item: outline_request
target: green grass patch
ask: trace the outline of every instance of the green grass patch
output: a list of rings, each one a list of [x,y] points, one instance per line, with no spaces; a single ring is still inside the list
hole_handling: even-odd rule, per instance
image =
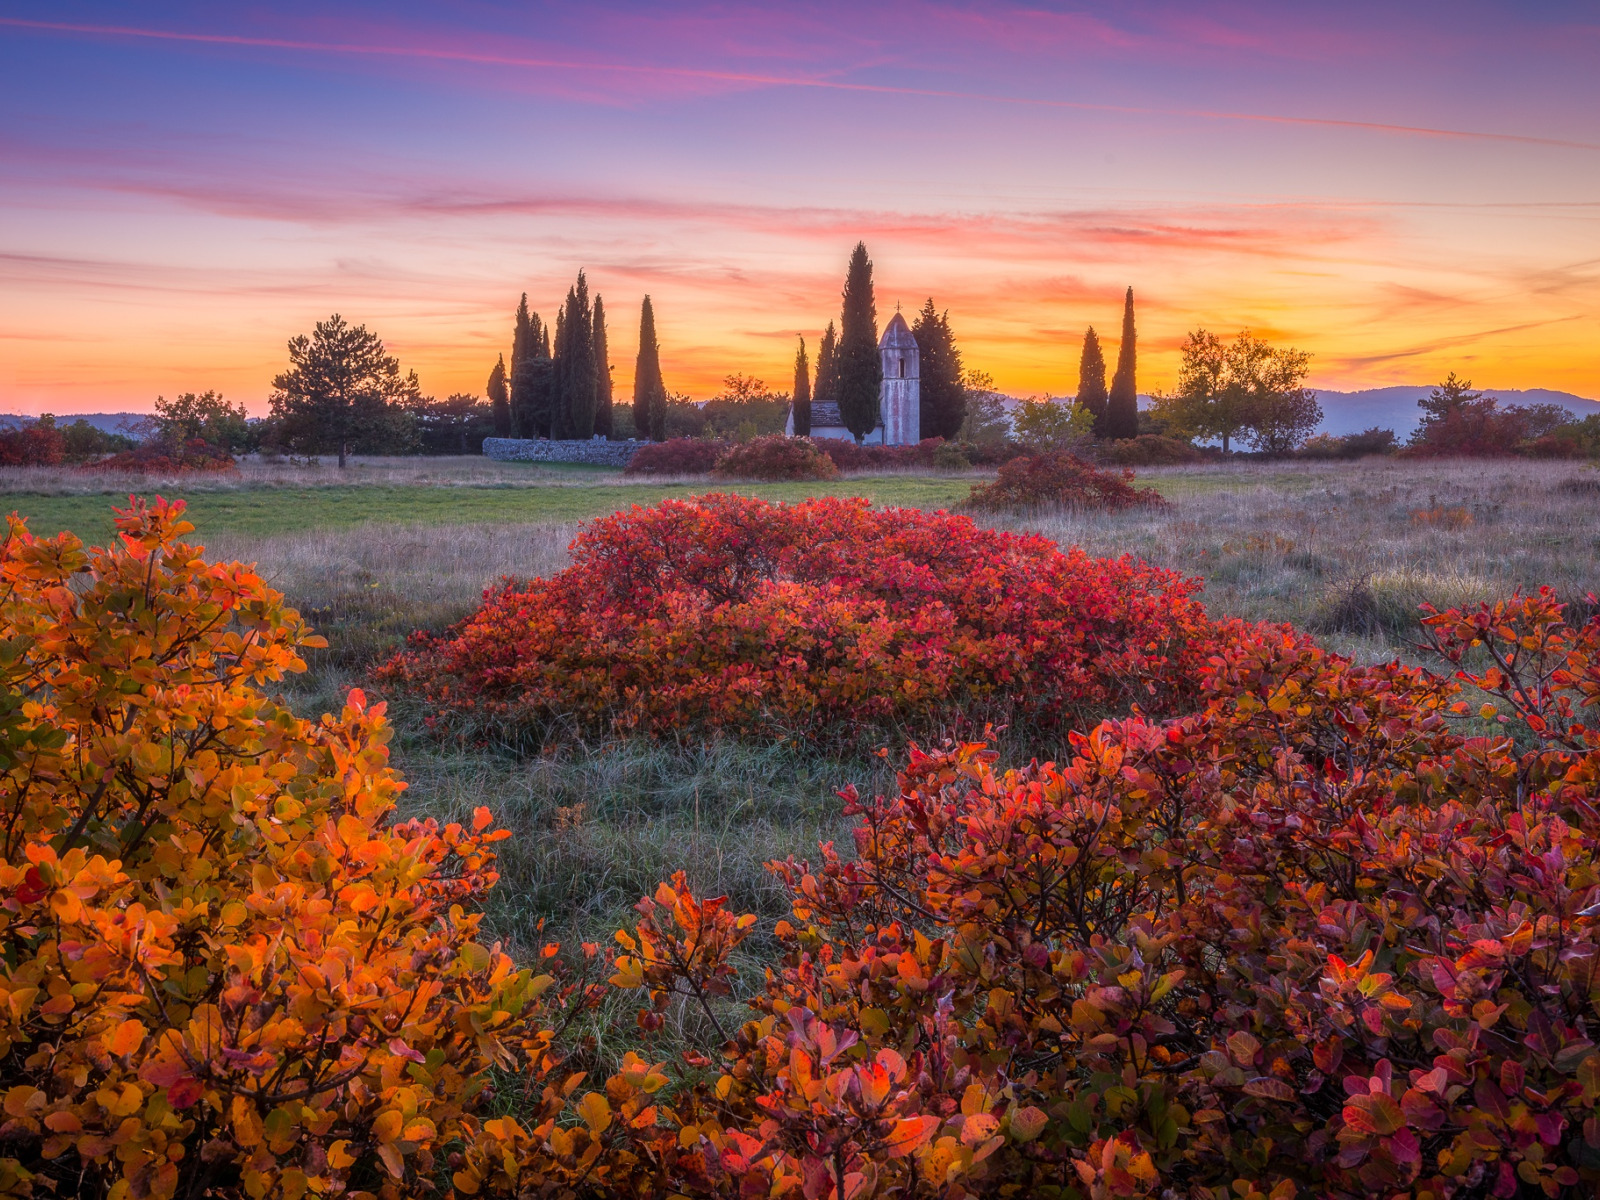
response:
[[[953,507],[968,496],[971,480],[955,477],[885,476],[821,482],[758,484],[658,483],[531,486],[417,486],[371,485],[285,488],[267,487],[223,492],[199,490],[186,496],[190,518],[203,535],[223,533],[265,535],[388,524],[540,523],[590,519],[632,506],[723,491],[786,502],[819,495],[861,496],[879,504],[933,509]],[[127,502],[123,494],[57,495],[0,492],[0,511],[19,511],[36,534],[52,534],[69,528],[90,542],[101,542],[113,531],[111,507]]]

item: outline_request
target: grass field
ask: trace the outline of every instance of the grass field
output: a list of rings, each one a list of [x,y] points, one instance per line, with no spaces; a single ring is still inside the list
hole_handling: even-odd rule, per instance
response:
[[[1337,649],[1368,659],[1410,654],[1418,603],[1463,604],[1548,582],[1581,606],[1600,588],[1600,472],[1570,463],[1420,463],[1377,460],[1359,463],[1173,468],[1141,474],[1173,502],[1167,509],[1113,514],[1047,512],[991,521],[1105,554],[1131,553],[1206,581],[1204,598],[1213,613],[1295,622]],[[673,868],[684,865],[699,888],[728,893],[741,908],[773,916],[780,900],[760,864],[844,833],[835,790],[848,781],[867,789],[888,785],[895,758],[844,762],[791,750],[729,743],[677,747],[634,742],[563,746],[532,760],[438,745],[422,735],[416,712],[397,705],[395,759],[410,781],[407,808],[436,815],[460,814],[485,803],[518,835],[504,844],[504,881],[489,915],[500,935],[523,946],[541,917],[559,934],[604,940],[639,896]],[[331,640],[289,696],[304,711],[325,709],[414,628],[443,628],[473,611],[484,588],[503,575],[535,577],[561,568],[578,521],[628,505],[716,489],[703,482],[633,484],[611,471],[531,468],[468,459],[365,464],[340,477],[334,468],[251,468],[236,478],[143,489],[185,495],[211,557],[253,561]],[[0,481],[4,506],[29,513],[40,531],[68,526],[93,539],[105,536],[114,492],[36,473]],[[971,476],[865,476],[825,485],[763,485],[736,489],[781,500],[822,493],[865,495],[881,503],[947,507],[965,497]]]

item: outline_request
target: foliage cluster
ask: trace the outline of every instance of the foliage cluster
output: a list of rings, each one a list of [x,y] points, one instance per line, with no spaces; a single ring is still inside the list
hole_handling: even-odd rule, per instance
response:
[[[1314,393],[1303,386],[1310,355],[1292,348],[1275,347],[1243,330],[1231,344],[1202,328],[1191,333],[1184,344],[1177,389],[1171,396],[1156,397],[1156,408],[1172,428],[1187,435],[1220,439],[1225,454],[1233,439],[1241,439],[1258,452],[1274,456],[1286,455],[1299,447],[1320,423],[1323,415]]]
[[[1083,452],[1093,437],[1094,413],[1085,406],[1047,396],[1025,401],[1016,408],[1011,421],[1013,439],[1024,453]]]
[[[1600,419],[1591,417],[1579,423],[1567,409],[1557,404],[1506,405],[1494,397],[1472,390],[1470,380],[1461,380],[1453,373],[1427,397],[1417,401],[1423,415],[1404,452],[1409,457],[1498,457],[1521,454],[1537,457],[1581,457],[1600,452]]]
[[[723,392],[699,406],[702,419],[699,436],[730,438],[739,441],[782,433],[789,413],[790,394],[770,390],[761,379],[740,374],[725,376]]]
[[[1105,439],[1095,444],[1093,451],[1095,459],[1101,463],[1124,467],[1178,465],[1200,461],[1203,456],[1189,441],[1156,433],[1141,433],[1135,437],[1124,439]]]
[[[506,586],[468,620],[445,636],[420,635],[378,677],[422,697],[443,729],[540,740],[568,726],[587,732],[638,731],[666,737],[713,731],[854,743],[899,731],[995,721],[1055,731],[1136,701],[1153,712],[1193,698],[1183,683],[1213,649],[1213,627],[1194,598],[1196,583],[1128,559],[1096,559],[1036,537],[982,529],[963,517],[905,509],[875,510],[863,499],[814,498],[791,506],[724,494],[623,512],[588,525],[573,544],[571,566],[550,578]]]
[[[1069,1200],[1179,1195],[1206,1200],[1522,1197],[1591,1194],[1600,1183],[1600,778],[1600,615],[1576,627],[1550,592],[1427,616],[1425,638],[1456,679],[1393,663],[1360,667],[1282,626],[1211,626],[1207,651],[1158,664],[1190,702],[1164,719],[1148,708],[1069,735],[1066,759],[1007,770],[976,741],[912,752],[892,794],[868,800],[846,789],[854,849],[769,864],[789,911],[770,931],[677,874],[643,899],[613,949],[543,947],[526,970],[480,940],[476,905],[494,884],[492,816],[479,809],[469,827],[396,821],[382,710],[354,691],[341,715],[306,722],[264,695],[315,640],[248,567],[207,565],[183,537],[180,504],[119,513],[120,539],[104,552],[30,534],[13,518],[0,560],[5,689],[0,715],[5,851],[0,867],[2,1191],[92,1197],[513,1196],[806,1200],[1028,1195]],[[816,579],[851,565],[817,530],[726,499],[615,520],[579,554],[621,576],[612,607],[693,575],[704,593],[782,587],[810,557]],[[977,586],[991,615],[1017,606],[1007,579],[1041,580],[1062,556],[1038,543],[834,503],[831,517],[892,561],[883,585],[925,610],[993,560],[1006,570]],[[610,1078],[586,1078],[574,1020],[606,999],[604,980],[641,1001],[628,1047]],[[660,1035],[694,1007],[708,1035],[680,1056],[660,1054]],[[1113,564],[1081,562],[1102,586],[1064,599],[1062,611],[1107,610]],[[1178,580],[1150,611],[1199,610]],[[1123,620],[1129,645],[1152,632]],[[1049,676],[1012,679],[1023,695]]]
[[[994,483],[974,485],[967,506],[980,510],[1025,510],[1051,506],[1098,511],[1120,511],[1135,507],[1160,507],[1167,503],[1155,489],[1134,487],[1132,471],[1125,468],[1119,472],[1106,471],[1070,453],[1057,451],[1016,457],[1000,466]]]
[[[474,940],[480,918],[464,908],[494,882],[486,811],[468,829],[392,819],[401,783],[385,765],[383,713],[354,692],[341,716],[305,722],[260,691],[303,667],[301,649],[319,642],[248,567],[208,565],[183,537],[182,504],[136,504],[118,515],[119,537],[107,550],[88,551],[70,534],[37,539],[13,516],[0,554],[3,698],[0,720],[4,853],[0,868],[0,1084],[4,1105],[0,1192],[90,1197],[414,1195],[440,1175],[451,1147],[477,1138],[491,1068],[519,1062],[535,1092],[548,1062],[546,1017],[573,993]]]
[[[809,440],[776,433],[733,444],[718,457],[712,473],[719,479],[787,480],[820,480],[837,478],[839,471],[833,460]]]
[[[155,439],[170,445],[185,445],[197,439],[230,454],[253,452],[260,444],[260,427],[250,422],[247,411],[243,404],[231,405],[217,391],[209,390],[203,393],[182,393],[170,401],[159,395],[154,404]]]
[[[85,470],[142,474],[175,475],[231,471],[236,465],[234,457],[224,449],[199,438],[193,438],[187,441],[168,441],[158,436],[140,443],[133,448],[83,464]]]
[[[675,475],[708,473],[729,447],[729,442],[689,437],[676,437],[671,439],[646,445],[636,451],[623,472],[630,475]]]
[[[14,428],[0,430],[0,466],[54,466],[63,463],[84,463],[136,446],[134,439],[120,434],[104,432],[81,418],[65,426],[58,425],[54,417],[48,414]]]
[[[831,459],[840,471],[868,470],[890,468],[930,467],[943,465],[938,452],[946,444],[942,438],[925,438],[915,445],[894,446],[859,444],[849,440],[836,438],[812,438],[814,445]]]
[[[1393,430],[1373,426],[1358,433],[1341,436],[1323,434],[1308,439],[1299,449],[1299,456],[1311,459],[1339,459],[1350,460],[1396,453],[1398,446]]]

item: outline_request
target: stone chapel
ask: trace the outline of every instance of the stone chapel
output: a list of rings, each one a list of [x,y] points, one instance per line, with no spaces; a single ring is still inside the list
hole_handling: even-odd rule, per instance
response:
[[[880,389],[880,415],[877,427],[862,439],[864,445],[914,445],[920,441],[920,382],[918,350],[914,335],[902,315],[897,310],[880,337],[879,350],[883,373]],[[854,441],[854,436],[842,423],[837,404],[813,402],[811,408],[811,436],[817,438],[836,438]],[[792,407],[786,427],[786,434],[794,435]]]

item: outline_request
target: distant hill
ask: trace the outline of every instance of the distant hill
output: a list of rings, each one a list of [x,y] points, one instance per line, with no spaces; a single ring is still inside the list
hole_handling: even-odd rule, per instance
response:
[[[112,413],[58,414],[55,419],[58,426],[69,425],[81,419],[103,432],[124,434],[137,437],[145,424],[151,421],[151,414],[127,412]],[[0,414],[0,428],[11,429],[32,422],[37,418],[13,414]]]
[[[1403,441],[1417,423],[1420,416],[1417,401],[1429,395],[1433,387],[1408,385],[1349,392],[1315,389],[1325,417],[1319,432],[1342,436],[1376,426],[1393,430]],[[1600,401],[1586,399],[1570,393],[1547,389],[1479,389],[1507,404],[1559,404],[1581,418],[1600,413]]]

